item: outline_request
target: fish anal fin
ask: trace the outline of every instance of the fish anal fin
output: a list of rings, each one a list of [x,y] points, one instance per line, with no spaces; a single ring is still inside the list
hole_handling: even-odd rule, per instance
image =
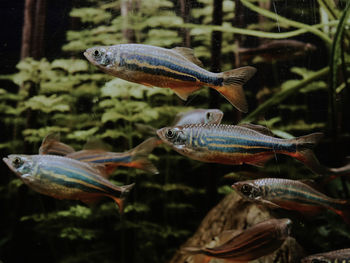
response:
[[[172,86],[171,88],[177,96],[178,96],[183,100],[187,100],[188,96],[192,93],[200,89],[201,88],[197,86],[187,87]]]
[[[117,204],[119,209],[119,213],[122,215],[124,211],[124,204],[125,206],[124,201],[125,201],[124,198],[119,198],[111,195],[108,197],[111,197]]]
[[[264,167],[265,163],[274,157],[274,155],[264,155],[266,156],[258,157],[254,160],[247,162],[246,163],[250,165],[252,165],[258,167]]]
[[[194,50],[190,48],[184,47],[176,47],[172,49],[174,51],[185,57],[186,59],[195,64],[201,67],[203,67],[203,63],[194,55]]]
[[[236,125],[238,126],[250,129],[258,132],[265,135],[272,136],[273,136],[273,134],[268,128],[261,125],[259,125],[248,123],[244,123]]]

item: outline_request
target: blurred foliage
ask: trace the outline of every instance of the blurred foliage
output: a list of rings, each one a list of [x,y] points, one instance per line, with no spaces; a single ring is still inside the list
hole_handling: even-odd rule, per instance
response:
[[[181,45],[182,39],[179,29],[183,27],[190,30],[191,42],[196,54],[209,69],[211,32],[217,30],[223,31],[222,52],[222,70],[234,68],[234,57],[238,47],[235,43],[236,34],[242,34],[242,43],[252,46],[259,44],[259,37],[272,38],[299,37],[317,45],[318,52],[296,60],[270,63],[257,62],[258,74],[245,89],[251,110],[242,120],[266,125],[278,137],[289,138],[317,131],[324,131],[327,135],[336,127],[336,134],[323,140],[316,154],[329,165],[342,165],[346,152],[344,138],[349,138],[348,109],[349,50],[348,17],[342,10],[345,4],[341,0],[335,12],[328,9],[330,0],[318,0],[319,4],[304,10],[306,18],[324,10],[328,16],[321,21],[318,17],[312,22],[300,16],[300,9],[288,5],[282,15],[258,7],[257,2],[241,1],[250,11],[246,28],[234,28],[235,0],[223,0],[223,26],[212,26],[212,0],[191,0],[190,23],[185,24],[179,14],[177,1],[163,0],[130,1],[133,10],[125,16],[121,15],[122,0],[91,0],[74,4],[69,16],[79,21],[79,29],[67,31],[67,42],[62,48],[62,56],[50,62],[44,58],[38,61],[28,58],[17,63],[18,74],[3,77],[16,84],[16,88],[0,88],[0,104],[3,133],[0,143],[2,154],[19,153],[37,154],[41,140],[50,132],[60,133],[62,141],[80,150],[90,138],[99,138],[111,145],[113,151],[122,152],[134,147],[147,137],[136,126],[141,123],[157,128],[169,125],[177,113],[195,107],[207,108],[210,101],[208,89],[204,89],[189,98],[189,102],[181,102],[170,89],[151,88],[117,79],[101,72],[81,57],[84,49],[97,45],[109,45],[129,42],[122,33],[125,28],[132,30],[136,42],[171,48]],[[58,201],[32,192],[7,169],[0,187],[0,198],[5,202],[0,251],[11,261],[11,252],[26,248],[26,253],[43,253],[39,262],[166,262],[180,245],[193,233],[206,213],[220,197],[233,191],[229,186],[233,181],[260,176],[270,176],[301,179],[311,177],[310,172],[294,160],[282,157],[269,162],[265,168],[247,167],[214,166],[187,159],[164,146],[159,146],[150,157],[160,171],[160,175],[151,175],[139,170],[119,168],[111,178],[121,184],[136,182],[123,216],[119,215],[115,204],[109,201],[90,207],[71,201]],[[344,242],[350,242],[349,230],[336,215],[326,213],[304,222],[295,217],[295,236],[308,251],[316,252],[343,247]],[[338,179],[323,189],[336,197],[350,198],[344,194],[347,186]],[[216,106],[225,112],[224,122],[233,123],[233,109],[227,102]],[[219,177],[218,195],[208,196],[207,190],[213,176]],[[329,121],[330,104],[328,99],[332,93],[338,115]],[[266,17],[265,23],[256,22],[259,16]],[[332,71],[328,69],[332,60]],[[328,78],[332,74],[331,86]],[[312,234],[305,236],[305,230]]]

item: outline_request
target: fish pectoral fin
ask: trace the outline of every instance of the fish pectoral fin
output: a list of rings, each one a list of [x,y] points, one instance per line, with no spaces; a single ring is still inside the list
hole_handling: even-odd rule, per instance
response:
[[[261,204],[270,208],[273,209],[281,208],[280,206],[274,203],[267,200],[262,199],[258,201],[261,203]]]
[[[178,96],[183,100],[187,100],[188,96],[192,93],[201,88],[199,87],[193,86],[195,87],[171,87],[171,88],[175,93]]]
[[[172,49],[174,51],[185,57],[186,59],[195,64],[201,67],[203,67],[203,63],[194,55],[194,50],[190,48],[184,47],[176,47]]]
[[[236,125],[238,126],[250,129],[265,135],[272,136],[274,135],[268,128],[261,125],[259,125],[248,123],[244,123]]]

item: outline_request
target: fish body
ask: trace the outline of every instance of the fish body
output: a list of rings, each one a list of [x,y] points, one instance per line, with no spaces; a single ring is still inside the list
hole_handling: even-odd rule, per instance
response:
[[[348,249],[342,249],[328,252],[324,253],[320,253],[312,255],[306,257],[301,260],[301,263],[350,263],[350,248],[346,248]]]
[[[272,208],[281,208],[291,210],[296,210],[305,214],[313,214],[324,208],[329,209],[340,215],[348,222],[350,213],[350,205],[348,201],[344,200],[336,199],[329,197],[306,184],[299,181],[276,178],[266,178],[254,180],[242,181],[233,184],[232,187],[244,198],[264,204]]]
[[[130,167],[144,170],[151,173],[155,174],[159,173],[157,169],[147,158],[152,151],[158,144],[158,139],[154,138],[150,138],[145,141],[134,148],[128,151],[120,153],[116,152],[112,152],[106,151],[102,149],[89,149],[78,151],[74,151],[68,152],[64,149],[71,148],[71,147],[65,144],[54,139],[46,140],[47,136],[43,141],[38,153],[45,154],[51,154],[65,156],[77,160],[90,163],[101,164],[105,166],[106,175],[110,175],[118,166]]]
[[[223,113],[221,110],[215,109],[196,109],[186,112],[182,112],[177,114],[171,126],[181,126],[189,124],[220,124],[223,117]]]
[[[295,40],[275,40],[264,43],[257,47],[253,48],[241,48],[237,51],[243,60],[249,60],[256,56],[260,56],[266,61],[277,61],[289,60],[293,58],[298,57],[305,55],[310,52],[316,50],[316,47],[310,43],[307,43]]]
[[[256,259],[269,254],[279,248],[290,233],[291,224],[291,220],[287,219],[269,219],[253,226],[239,233],[218,246],[212,247],[205,246],[203,247],[184,247],[182,250],[183,253],[194,254],[204,254],[210,258],[216,258],[225,259],[230,262],[245,262]],[[225,233],[226,237],[227,233]]]
[[[257,125],[228,125],[194,124],[188,125],[162,128],[157,131],[158,136],[167,144],[181,154],[199,161],[235,165],[239,165],[245,163],[260,166],[265,162],[275,156],[275,154],[283,154],[291,156],[302,162],[317,173],[319,169],[319,165],[317,159],[315,158],[311,149],[323,134],[317,133],[293,139],[281,139],[270,136]]]
[[[244,67],[229,71],[220,73],[212,73],[202,68],[199,60],[194,55],[192,49],[179,47],[171,49],[168,49],[154,46],[138,44],[119,44],[121,45],[95,47],[87,49],[83,55],[93,64],[108,74],[112,75],[125,80],[149,86],[154,86],[164,88],[171,88],[181,99],[186,100],[190,94],[204,86],[208,86],[215,89],[231,102],[231,104],[241,111],[247,112],[247,105],[243,91],[242,85],[252,77],[257,70],[252,67]]]
[[[3,158],[3,160],[14,173],[26,184],[31,188],[39,193],[53,197],[57,199],[62,199],[79,200],[87,203],[91,203],[103,197],[108,197],[113,199],[118,205],[121,212],[123,211],[123,199],[133,186],[133,184],[119,187],[114,185],[109,181],[101,176],[98,170],[92,165],[69,158],[60,156],[46,155],[9,155],[8,158]]]

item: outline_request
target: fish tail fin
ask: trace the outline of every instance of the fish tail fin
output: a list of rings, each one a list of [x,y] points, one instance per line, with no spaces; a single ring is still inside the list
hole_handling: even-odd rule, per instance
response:
[[[255,74],[256,70],[254,67],[247,66],[236,69],[220,73],[218,75],[223,78],[223,82],[222,86],[216,86],[212,87],[220,93],[235,107],[242,112],[248,112],[248,107],[242,86]]]
[[[160,144],[160,140],[156,137],[151,137],[140,144],[134,148],[130,150],[132,157],[132,161],[131,166],[149,172],[153,174],[157,174],[159,173],[157,169],[148,159],[148,155],[152,152],[154,148]]]
[[[321,176],[324,176],[329,174],[329,170],[325,167],[320,164],[313,151],[313,149],[318,142],[323,136],[323,134],[321,133],[315,133],[303,136],[293,139],[295,141],[296,145],[296,154],[290,154],[295,158],[303,163],[311,170],[315,173]]]
[[[121,192],[121,196],[119,197],[114,196],[110,196],[117,204],[118,205],[120,214],[123,214],[124,210],[125,204],[126,199],[131,189],[134,187],[135,183],[134,183],[132,184],[131,184],[123,186],[120,187]]]

